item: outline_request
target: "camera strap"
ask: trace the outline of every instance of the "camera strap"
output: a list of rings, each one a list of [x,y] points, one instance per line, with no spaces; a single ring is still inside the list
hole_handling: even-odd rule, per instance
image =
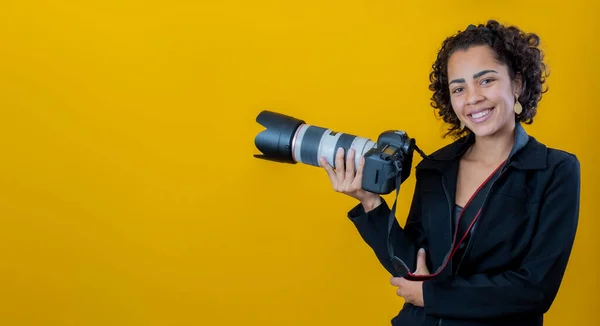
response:
[[[396,274],[393,276],[402,277],[408,280],[415,281],[422,281],[431,279],[440,274],[455,254],[469,234],[475,223],[479,217],[485,200],[493,183],[501,175],[501,168],[506,163],[504,162],[498,166],[494,172],[490,174],[486,180],[482,183],[469,200],[458,217],[458,220],[456,224],[451,247],[444,259],[444,263],[432,274],[428,275],[417,275],[411,272],[407,264],[394,254],[394,249],[392,243],[391,230],[396,218],[395,214],[400,187],[400,179],[402,167],[400,164],[395,164],[397,172],[396,181],[396,199],[391,210],[388,222],[387,239],[388,252]],[[460,234],[458,244],[456,241]]]

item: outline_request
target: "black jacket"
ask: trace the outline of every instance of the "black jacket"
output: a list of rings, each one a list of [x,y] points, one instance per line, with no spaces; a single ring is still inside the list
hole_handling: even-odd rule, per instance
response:
[[[526,133],[518,123],[515,134],[515,144],[503,172],[492,186],[457,272],[452,272],[458,260],[452,260],[440,275],[423,283],[424,308],[406,304],[392,321],[392,325],[418,326],[423,325],[543,325],[543,315],[550,307],[558,291],[573,245],[578,221],[580,188],[580,165],[575,155],[560,150],[548,148]],[[442,264],[452,242],[452,222],[459,157],[473,142],[473,136],[467,136],[429,155],[437,160],[424,159],[415,168],[416,184],[412,203],[404,228],[395,221],[393,227],[394,251],[414,272],[418,248],[427,249],[427,265],[432,273]],[[390,210],[386,201],[366,215],[360,203],[347,214],[363,239],[372,249],[383,266],[391,273],[393,269],[388,255],[386,237]]]

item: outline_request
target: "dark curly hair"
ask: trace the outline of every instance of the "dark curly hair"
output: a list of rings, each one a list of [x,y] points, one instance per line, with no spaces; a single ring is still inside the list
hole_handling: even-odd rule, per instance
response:
[[[449,125],[448,131],[444,136],[453,135],[458,137],[470,132],[467,128],[461,130],[459,120],[452,108],[448,83],[448,75],[447,68],[448,60],[453,53],[458,50],[465,50],[476,45],[488,45],[494,52],[498,61],[508,67],[509,75],[512,81],[519,72],[522,77],[522,91],[518,99],[522,106],[522,113],[516,116],[516,121],[531,124],[537,112],[537,106],[542,96],[548,90],[543,88],[547,75],[546,66],[543,62],[543,53],[538,47],[540,43],[540,37],[533,33],[526,33],[514,26],[504,26],[494,20],[489,20],[486,24],[470,25],[465,30],[447,38],[443,42],[429,76],[430,83],[429,88],[433,93],[431,106],[438,111],[438,115]]]

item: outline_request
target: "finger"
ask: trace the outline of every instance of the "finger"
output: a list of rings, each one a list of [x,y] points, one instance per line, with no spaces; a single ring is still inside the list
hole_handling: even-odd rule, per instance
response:
[[[337,178],[338,185],[341,185],[343,182],[345,174],[343,173],[345,172],[343,159],[344,157],[344,150],[341,146],[337,151],[336,153],[335,162],[335,167]]]
[[[418,250],[417,261],[417,269],[415,273],[415,274],[422,275],[428,275],[429,273],[428,268],[426,264],[426,254],[425,250],[422,248]]]
[[[326,160],[324,157],[320,157],[320,162],[323,167],[327,173],[330,180],[335,189],[336,186],[336,180],[337,180],[334,169],[333,168]]]
[[[353,180],[355,171],[355,166],[354,162],[355,154],[355,150],[351,148],[348,152],[346,160],[346,180],[351,181],[349,180]]]
[[[364,156],[361,156],[357,167],[356,174],[353,181],[352,186],[357,189],[360,189],[362,186],[363,170],[365,161]]]
[[[403,278],[399,277],[392,277],[390,280],[390,284],[394,286],[401,286],[403,281]]]
[[[404,296],[406,295],[403,293],[403,289],[402,288],[398,288],[396,291],[396,294],[401,297],[403,297],[406,301],[406,298]]]

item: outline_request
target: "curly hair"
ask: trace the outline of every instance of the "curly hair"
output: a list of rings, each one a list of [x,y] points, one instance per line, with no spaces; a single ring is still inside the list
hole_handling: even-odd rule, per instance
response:
[[[547,75],[546,66],[543,62],[543,53],[538,47],[540,43],[540,37],[533,33],[526,33],[514,26],[504,26],[494,20],[489,20],[486,24],[470,25],[463,31],[446,38],[443,42],[429,76],[430,83],[429,88],[433,93],[431,105],[437,111],[439,116],[449,125],[448,131],[444,136],[453,135],[458,137],[470,132],[467,128],[461,129],[459,120],[452,108],[448,83],[448,75],[447,68],[448,60],[453,53],[458,50],[465,50],[476,45],[488,45],[493,51],[498,62],[505,64],[508,68],[509,75],[512,81],[519,72],[522,77],[522,91],[518,99],[522,106],[522,113],[516,116],[516,121],[531,124],[537,112],[537,106],[542,96],[548,90],[543,88]]]

